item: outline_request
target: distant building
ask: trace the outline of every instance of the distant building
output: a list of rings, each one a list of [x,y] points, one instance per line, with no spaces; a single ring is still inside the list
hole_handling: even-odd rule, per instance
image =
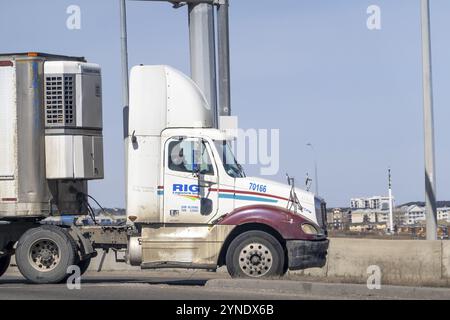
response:
[[[351,212],[351,224],[361,224],[366,221],[366,214],[364,211],[358,210],[356,210]]]
[[[350,217],[348,208],[333,208],[328,211],[327,216],[327,222],[328,226],[330,229],[339,230],[343,230],[347,229],[350,222]]]
[[[437,211],[438,216],[438,220],[445,220],[446,222],[450,222],[450,208],[448,207],[444,207],[442,208],[438,208]]]
[[[389,210],[389,197],[377,196],[372,196],[374,197],[358,198],[352,198],[350,202],[351,202],[351,208],[354,209],[365,209],[380,210],[384,211],[385,210]],[[394,202],[394,197],[393,199],[393,204]]]
[[[385,226],[389,219],[389,197],[383,196],[372,196],[374,197],[356,198],[352,198],[350,202],[351,206],[351,223],[354,224],[379,224]]]
[[[404,209],[405,213],[404,214],[404,220],[403,220],[405,225],[414,225],[418,223],[420,221],[425,221],[425,208],[417,205],[412,205],[405,208]]]
[[[417,204],[413,204],[408,206],[404,206],[401,208],[404,213],[404,221],[403,219],[405,225],[415,225],[420,223],[426,221],[425,207]],[[437,209],[437,221],[444,221],[448,223],[450,222],[450,207],[443,207]]]
[[[388,212],[383,212],[379,210],[369,209],[357,209],[359,210],[355,210],[351,211],[351,223],[354,224],[368,223],[373,224],[385,224],[388,220]]]
[[[95,217],[95,223],[90,215],[72,215],[52,216],[44,219],[44,223],[49,224],[66,225],[70,225],[74,224],[79,225],[91,225],[95,224],[104,225],[114,225],[125,224],[126,222],[125,210],[118,208],[110,208],[98,209],[94,209]]]

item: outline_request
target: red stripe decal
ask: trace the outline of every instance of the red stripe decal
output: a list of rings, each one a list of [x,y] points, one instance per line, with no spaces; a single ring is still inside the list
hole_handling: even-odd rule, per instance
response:
[[[0,67],[9,67],[7,66],[11,67],[13,66],[13,62],[11,61],[0,61]]]
[[[157,186],[158,191],[159,190],[164,189],[164,186]]]
[[[287,201],[290,199],[282,197],[274,195],[263,193],[254,192],[250,191],[245,191],[229,189],[224,189],[210,188],[209,190],[211,191],[222,192],[240,194],[246,194],[251,195],[264,196]]]
[[[0,200],[5,201],[17,201],[17,198],[3,198]]]

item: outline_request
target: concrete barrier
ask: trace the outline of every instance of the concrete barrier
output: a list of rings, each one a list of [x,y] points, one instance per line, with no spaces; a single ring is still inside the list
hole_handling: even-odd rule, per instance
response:
[[[336,238],[331,238],[327,263],[322,269],[315,268],[293,273],[299,275],[320,278],[343,280],[347,282],[365,283],[370,275],[367,269],[371,266],[377,266],[381,272],[381,283],[385,284],[433,286],[447,286],[450,282],[450,241],[400,240],[387,240]]]
[[[450,241],[400,240],[386,240],[343,238],[331,238],[327,262],[323,268],[315,268],[289,273],[289,278],[306,277],[329,281],[340,281],[356,283],[366,283],[369,276],[368,270],[369,266],[379,266],[381,273],[381,284],[431,286],[448,286],[450,282]],[[116,263],[114,254],[108,253],[105,259],[102,270],[106,271],[139,270],[139,267],[133,267],[123,263]],[[100,251],[98,257],[92,260],[89,270],[97,270],[101,257],[102,252]],[[219,272],[227,272],[222,267]]]

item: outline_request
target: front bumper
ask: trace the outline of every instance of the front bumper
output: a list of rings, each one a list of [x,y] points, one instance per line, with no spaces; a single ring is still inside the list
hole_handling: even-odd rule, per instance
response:
[[[288,254],[288,265],[290,270],[298,270],[316,267],[323,267],[326,263],[326,259],[327,251],[329,244],[328,238],[323,240],[288,240],[286,243]]]

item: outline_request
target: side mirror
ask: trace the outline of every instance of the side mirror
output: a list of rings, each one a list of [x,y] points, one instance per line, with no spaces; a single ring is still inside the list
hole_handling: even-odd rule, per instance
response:
[[[201,215],[206,216],[211,214],[213,210],[213,202],[211,199],[207,198],[201,198]]]

